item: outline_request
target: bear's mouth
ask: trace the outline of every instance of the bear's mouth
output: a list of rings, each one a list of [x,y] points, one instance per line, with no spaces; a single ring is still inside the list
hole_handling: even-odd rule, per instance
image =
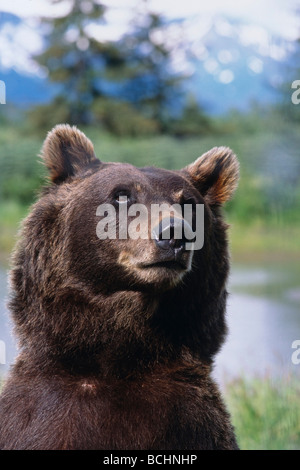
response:
[[[172,260],[168,260],[170,261],[160,261],[152,263],[142,264],[139,267],[143,269],[158,268],[163,268],[171,270],[180,271],[184,271],[188,269],[187,265],[182,261]]]

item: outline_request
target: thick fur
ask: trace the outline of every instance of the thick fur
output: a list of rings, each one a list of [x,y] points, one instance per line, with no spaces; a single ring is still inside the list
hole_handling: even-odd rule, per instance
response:
[[[5,384],[0,401],[0,449],[166,449],[236,449],[237,445],[230,419],[216,385],[211,378],[214,357],[223,343],[226,333],[226,284],[229,268],[226,229],[220,205],[232,195],[238,180],[238,166],[236,158],[229,149],[214,149],[181,171],[170,171],[154,168],[139,169],[127,164],[102,163],[96,159],[91,142],[77,129],[65,125],[56,127],[47,137],[42,155],[50,173],[52,183],[43,193],[24,222],[19,242],[14,255],[11,275],[12,293],[10,308],[20,346],[20,353]],[[193,255],[192,268],[181,276],[161,270],[139,270],[137,261],[153,260],[157,255],[153,240],[99,240],[96,235],[96,209],[99,204],[111,202],[117,189],[125,186],[130,189],[133,199],[149,206],[154,202],[182,203],[187,199],[205,205],[205,246]]]

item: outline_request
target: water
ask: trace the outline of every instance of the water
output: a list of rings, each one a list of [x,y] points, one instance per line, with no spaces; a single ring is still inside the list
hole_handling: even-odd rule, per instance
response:
[[[8,278],[7,273],[4,269],[0,267],[0,378],[4,376],[7,372],[11,363],[13,363],[17,351],[16,342],[13,336],[12,331],[12,324],[8,312],[7,307],[8,283]]]
[[[291,348],[293,341],[300,340],[300,286],[299,269],[295,269],[295,264],[283,266],[233,266],[229,284],[230,295],[228,301],[227,316],[229,328],[229,334],[226,342],[216,359],[214,375],[221,383],[225,378],[243,375],[259,375],[284,376],[292,372],[300,373],[300,365],[294,365],[292,361],[292,355],[295,350]],[[5,375],[16,354],[16,345],[11,333],[11,327],[6,306],[6,298],[8,290],[7,281],[7,274],[4,269],[0,269],[0,345],[6,344],[6,364],[0,364],[0,376]],[[0,346],[0,363],[4,353]]]
[[[228,301],[227,315],[229,332],[226,342],[216,359],[215,376],[221,380],[226,377],[249,376],[262,376],[283,377],[292,373],[300,373],[300,366],[292,363],[292,354],[296,351],[292,347],[292,343],[300,338],[300,281],[298,264],[287,264],[283,265],[273,265],[265,267],[251,266],[233,266],[229,284],[230,295]]]

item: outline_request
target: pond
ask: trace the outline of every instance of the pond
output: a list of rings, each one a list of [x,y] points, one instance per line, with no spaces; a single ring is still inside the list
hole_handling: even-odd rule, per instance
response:
[[[291,373],[300,373],[300,365],[293,364],[292,359],[293,352],[292,343],[296,340],[300,340],[300,284],[299,267],[294,263],[285,263],[277,266],[273,264],[269,266],[241,265],[233,265],[229,283],[229,293],[227,314],[229,333],[225,344],[216,358],[214,372],[216,379],[221,382],[226,378],[242,375],[259,375],[284,376]],[[8,290],[7,283],[7,274],[5,270],[0,268],[0,377],[5,375],[16,354],[16,345],[11,333],[12,328],[7,311],[6,300]],[[5,365],[3,348],[5,343]]]
[[[295,373],[300,373],[300,365],[293,364],[292,356],[295,351],[292,347],[292,343],[296,340],[300,340],[300,285],[299,266],[294,263],[284,265],[256,266],[234,266],[230,277],[229,288],[230,294],[228,300],[227,315],[229,331],[227,339],[221,351],[216,358],[215,375],[221,379],[227,376],[240,376],[266,375],[280,377]]]

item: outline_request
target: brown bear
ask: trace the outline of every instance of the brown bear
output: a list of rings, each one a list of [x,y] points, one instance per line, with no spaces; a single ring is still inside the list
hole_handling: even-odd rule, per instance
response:
[[[0,449],[16,449],[189,450],[238,448],[230,418],[217,387],[211,376],[214,357],[225,339],[226,282],[229,269],[228,243],[221,205],[230,198],[237,186],[239,167],[236,157],[228,147],[214,148],[180,171],[172,171],[151,167],[139,168],[123,163],[104,163],[95,157],[93,146],[89,139],[75,127],[59,124],[48,135],[43,146],[42,157],[50,173],[51,182],[43,191],[23,224],[20,239],[13,257],[10,307],[20,350],[2,391],[0,402]],[[176,225],[185,224],[184,217],[173,213],[168,226],[163,226],[164,216],[160,212],[156,227],[149,224],[148,237],[99,237],[97,227],[101,219],[98,214],[98,207],[105,204],[114,208],[116,215],[126,206],[129,221],[134,220],[127,209],[136,202],[149,209],[154,204],[191,205],[193,210],[190,228],[195,227],[195,207],[204,207],[204,244],[200,250],[187,249],[188,236],[174,237]],[[122,229],[117,219],[114,228]]]

